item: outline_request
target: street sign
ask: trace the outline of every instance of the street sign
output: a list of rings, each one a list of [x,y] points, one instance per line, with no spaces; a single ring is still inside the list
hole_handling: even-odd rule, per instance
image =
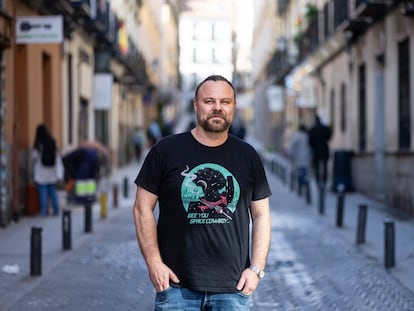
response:
[[[61,43],[63,39],[63,23],[62,16],[18,16],[16,22],[16,44],[39,43]]]

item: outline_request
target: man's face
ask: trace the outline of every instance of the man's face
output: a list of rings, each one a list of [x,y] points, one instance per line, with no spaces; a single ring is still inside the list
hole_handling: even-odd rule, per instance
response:
[[[233,119],[235,107],[236,104],[233,89],[224,81],[206,81],[200,88],[197,97],[194,102],[194,106],[198,122],[203,129],[207,132],[212,132],[219,133],[227,131],[229,128]]]

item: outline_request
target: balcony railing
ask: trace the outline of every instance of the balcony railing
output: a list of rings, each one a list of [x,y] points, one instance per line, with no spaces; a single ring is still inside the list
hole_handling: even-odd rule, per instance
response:
[[[363,17],[370,18],[377,20],[381,18],[386,14],[388,6],[389,7],[391,3],[391,2],[387,0],[355,0],[355,7],[353,12],[352,15],[354,18],[359,18]]]
[[[315,51],[315,50],[319,45],[319,18],[318,14],[311,19],[307,28],[302,34],[297,37],[297,44],[299,52],[299,59],[300,61],[307,57],[310,54]]]
[[[268,65],[267,70],[268,77],[269,76],[274,76],[276,83],[282,83],[287,74],[292,70],[293,66],[290,61],[289,58],[288,54],[286,50],[276,50],[276,52],[274,53],[272,58]]]

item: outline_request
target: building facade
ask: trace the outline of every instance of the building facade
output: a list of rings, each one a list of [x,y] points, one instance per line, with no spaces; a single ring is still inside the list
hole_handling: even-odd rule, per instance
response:
[[[164,94],[166,88],[175,95],[178,91],[178,66],[176,62],[172,62],[170,56],[175,57],[178,50],[176,39],[177,27],[178,10],[174,1],[125,0],[121,1],[99,0],[39,0],[35,1],[21,0],[2,1],[1,14],[5,22],[3,52],[2,80],[4,87],[1,91],[2,98],[1,147],[1,176],[6,176],[1,184],[0,194],[11,193],[10,197],[3,194],[0,209],[1,223],[6,224],[12,219],[25,212],[27,206],[26,193],[27,186],[32,182],[31,150],[37,125],[43,123],[48,127],[55,138],[62,153],[77,147],[82,141],[99,141],[110,151],[112,168],[123,165],[133,159],[132,138],[136,127],[145,127],[151,118],[158,118],[164,107],[159,104],[159,94]],[[44,33],[37,42],[19,41],[18,32],[23,33],[25,38],[34,36],[33,29],[42,27],[41,22],[50,18],[61,20],[56,27],[61,29],[61,39],[53,42],[44,42]],[[164,45],[163,40],[168,38],[169,42]],[[164,11],[163,18],[157,12]],[[163,68],[159,67],[156,63],[163,63]],[[173,99],[171,106],[176,105]]]
[[[413,214],[414,210],[413,184],[414,176],[410,168],[413,164],[414,100],[412,91],[414,86],[413,37],[414,32],[413,1],[351,0],[319,0],[315,1],[279,0],[273,21],[278,25],[272,40],[283,43],[282,48],[275,49],[266,74],[271,83],[282,87],[285,118],[294,128],[300,121],[311,125],[312,115],[316,112],[333,130],[333,137],[330,143],[333,157],[337,152],[345,151],[352,154],[351,169],[352,188],[385,202],[398,209]],[[332,169],[335,164],[332,156],[331,177],[333,184],[336,177]],[[284,132],[292,132],[287,127]]]

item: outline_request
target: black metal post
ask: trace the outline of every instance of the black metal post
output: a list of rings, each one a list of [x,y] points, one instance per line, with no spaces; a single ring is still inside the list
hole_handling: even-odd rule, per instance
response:
[[[361,244],[365,243],[365,233],[366,229],[367,213],[367,205],[365,204],[360,204],[359,207],[358,220],[357,229],[356,244]]]
[[[325,188],[323,184],[319,184],[318,186],[319,196],[319,214],[321,214],[321,215],[325,213]]]
[[[284,185],[286,185],[287,179],[286,172],[286,168],[287,167],[283,166],[281,168],[281,178]]]
[[[114,208],[118,207],[118,186],[116,183],[113,187],[113,204]]]
[[[31,230],[31,260],[30,264],[31,272],[31,276],[38,276],[42,274],[42,238],[41,236],[42,228],[38,227],[32,227]]]
[[[62,216],[62,240],[63,250],[70,250],[71,248],[71,211],[69,210],[64,210]]]
[[[126,177],[124,177],[123,184],[123,190],[124,198],[127,198],[128,196],[128,178]]]
[[[295,175],[294,171],[292,170],[291,169],[290,178],[290,190],[293,191],[294,191]]]
[[[84,232],[87,233],[91,232],[92,230],[92,202],[89,200],[87,200],[84,205],[85,210],[84,217]]]
[[[388,220],[384,222],[385,228],[385,253],[384,251],[385,259],[385,268],[391,268],[395,266],[395,231],[394,222],[390,220]]]
[[[311,200],[312,202],[311,195],[311,187],[310,182],[308,179],[305,184],[306,196],[306,201],[308,205],[311,205]]]
[[[342,191],[338,191],[337,198],[337,207],[336,222],[336,226],[338,227],[342,227],[343,225],[344,204],[344,198],[345,200],[344,192]]]

